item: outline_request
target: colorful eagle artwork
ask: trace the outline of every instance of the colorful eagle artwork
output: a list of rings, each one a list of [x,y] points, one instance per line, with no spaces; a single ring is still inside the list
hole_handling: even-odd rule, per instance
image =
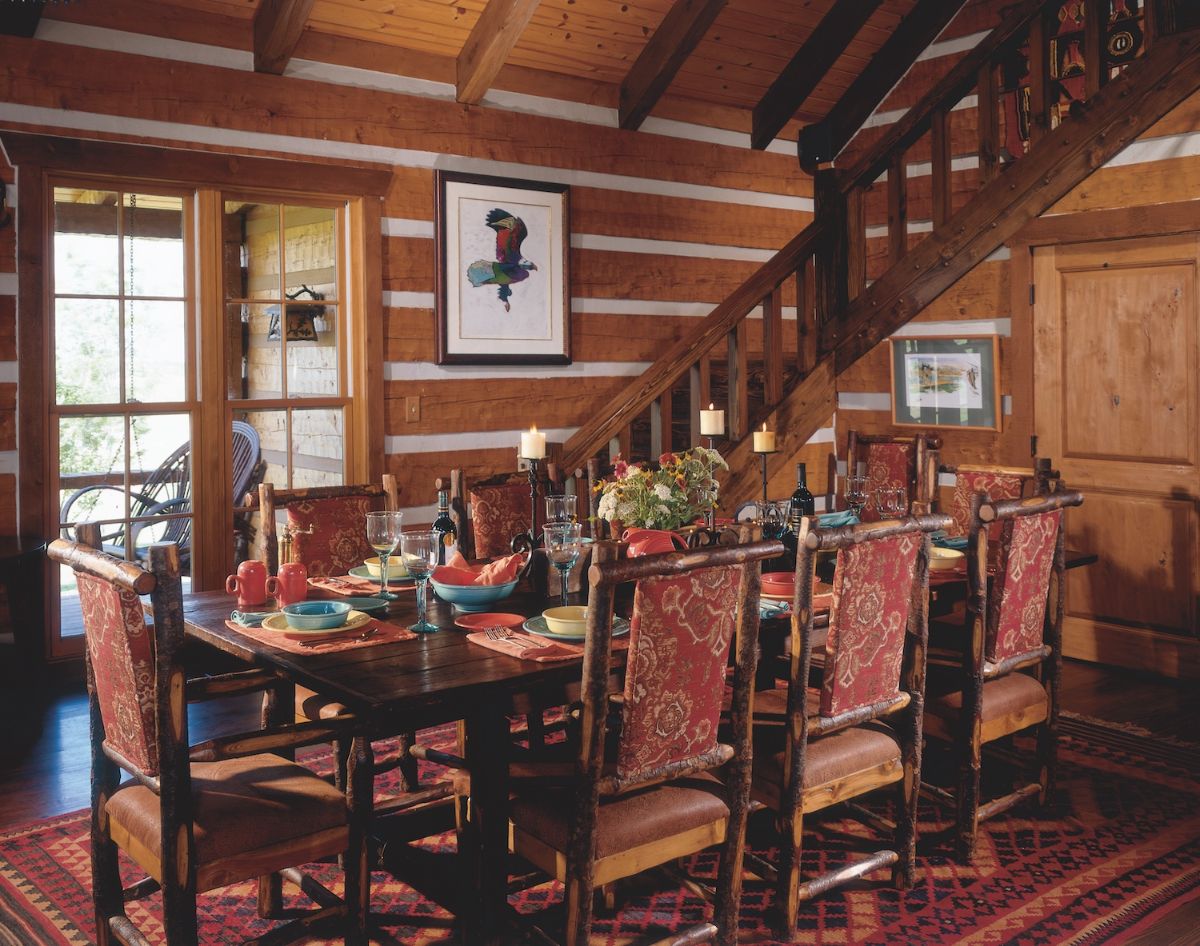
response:
[[[487,213],[486,225],[496,231],[496,261],[478,260],[468,265],[467,276],[474,288],[495,284],[498,288],[498,295],[506,311],[511,311],[509,300],[512,295],[512,285],[528,278],[531,271],[535,271],[538,267],[521,255],[521,244],[528,234],[527,226],[522,219],[503,209],[495,208]]]

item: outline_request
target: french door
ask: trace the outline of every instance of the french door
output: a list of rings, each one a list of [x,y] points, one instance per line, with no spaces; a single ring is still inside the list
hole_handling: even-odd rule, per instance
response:
[[[124,186],[113,182],[64,178],[51,181],[52,216],[49,341],[52,363],[49,403],[49,516],[65,534],[80,522],[97,523],[107,551],[130,560],[141,560],[152,542],[177,542],[187,582],[197,588],[217,587],[240,555],[253,554],[254,523],[235,511],[245,493],[264,479],[282,487],[344,483],[351,434],[347,342],[351,335],[345,292],[347,203],[252,192],[236,193],[213,189]],[[82,628],[72,572],[62,568],[53,579],[49,615],[51,657],[79,652]]]

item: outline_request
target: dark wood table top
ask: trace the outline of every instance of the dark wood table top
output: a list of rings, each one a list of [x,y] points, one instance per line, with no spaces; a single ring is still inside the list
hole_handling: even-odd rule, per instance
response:
[[[420,727],[461,718],[467,706],[484,702],[501,705],[519,693],[544,692],[549,698],[580,678],[582,659],[541,663],[512,657],[467,641],[467,631],[455,626],[452,605],[441,601],[429,590],[427,618],[441,629],[412,640],[358,647],[339,652],[297,654],[266,645],[229,628],[225,623],[235,606],[235,597],[219,590],[184,595],[183,607],[188,635],[247,662],[280,671],[295,682],[345,704],[352,711],[374,718],[393,714],[402,717],[404,727]],[[529,593],[516,593],[501,601],[491,610],[534,615],[559,602]],[[409,590],[391,605],[386,619],[405,626],[415,622],[415,596]]]

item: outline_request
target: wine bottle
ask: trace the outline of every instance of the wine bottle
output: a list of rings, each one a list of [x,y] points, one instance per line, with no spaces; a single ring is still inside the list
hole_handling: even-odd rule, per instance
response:
[[[449,513],[448,491],[439,488],[437,516],[432,525],[432,531],[439,536],[438,557],[438,564],[443,565],[457,552],[457,530],[454,522]]]
[[[790,498],[788,512],[788,526],[793,535],[799,535],[802,517],[812,517],[815,513],[815,505],[814,498],[807,486],[806,479],[806,463],[798,463],[797,468],[797,487]]]

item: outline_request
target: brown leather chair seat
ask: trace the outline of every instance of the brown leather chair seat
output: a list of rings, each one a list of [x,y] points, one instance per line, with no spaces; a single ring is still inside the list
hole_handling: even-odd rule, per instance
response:
[[[1049,710],[1048,695],[1042,684],[1028,674],[1016,672],[994,680],[986,681],[983,686],[981,724],[986,736],[985,741],[1030,725],[1045,718]],[[946,740],[951,739],[962,705],[962,691],[956,691],[933,699],[926,707],[925,720],[925,731],[931,735]],[[1011,729],[1003,724],[1009,718],[1021,724]]]
[[[191,764],[191,777],[195,849],[197,864],[211,863],[347,826],[346,800],[340,791],[303,767],[273,754],[259,754],[236,759]],[[153,863],[138,863],[153,874],[156,870],[161,851],[159,798],[139,783],[130,783],[116,791],[105,807],[109,820],[136,842],[136,847],[153,858]],[[332,850],[344,848],[344,840]]]
[[[295,702],[297,721],[329,719],[350,712],[344,705],[303,686],[297,685],[295,689]]]
[[[597,859],[601,859],[727,818],[729,811],[722,782],[706,772],[616,797],[601,798],[597,818]],[[511,819],[515,827],[558,851],[566,851],[574,812],[572,791],[564,789],[553,789],[514,800],[511,809]]]
[[[885,765],[901,763],[901,747],[892,730],[883,723],[856,726],[824,736],[811,737],[806,750],[802,787],[806,790],[842,780],[857,773],[872,770]],[[765,780],[781,786],[785,781],[784,752],[778,751],[754,759],[755,783]]]

